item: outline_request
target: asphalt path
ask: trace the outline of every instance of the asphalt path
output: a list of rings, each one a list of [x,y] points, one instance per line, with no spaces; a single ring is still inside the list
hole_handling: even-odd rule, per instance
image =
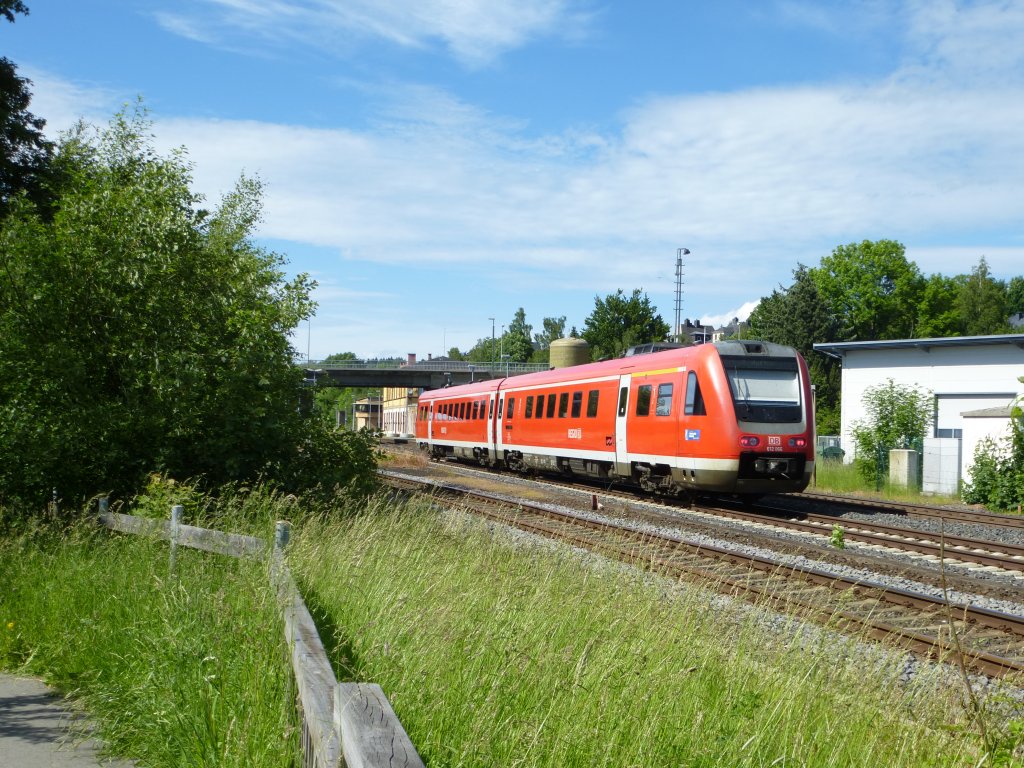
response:
[[[101,765],[110,768],[131,768],[132,762],[101,759],[97,743],[91,739],[82,740],[83,725],[67,707],[59,696],[39,680],[0,674],[0,768],[94,768]]]

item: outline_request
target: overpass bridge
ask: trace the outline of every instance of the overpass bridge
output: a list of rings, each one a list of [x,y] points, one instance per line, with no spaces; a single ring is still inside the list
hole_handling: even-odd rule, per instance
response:
[[[433,360],[414,362],[399,360],[350,360],[328,363],[310,360],[297,364],[303,369],[306,381],[310,384],[341,387],[383,387],[437,389],[471,382],[548,370],[549,364],[514,363],[507,361],[480,362],[472,363],[463,361]]]

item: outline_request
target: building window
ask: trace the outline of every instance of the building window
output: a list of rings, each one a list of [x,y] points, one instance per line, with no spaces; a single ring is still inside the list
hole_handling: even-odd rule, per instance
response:
[[[645,416],[649,415],[652,391],[652,385],[643,385],[639,387],[635,414],[638,416]]]
[[[580,418],[582,407],[582,401],[583,395],[582,391],[573,392],[571,416],[573,418]]]
[[[672,408],[673,383],[663,383],[658,386],[658,392],[656,408],[656,416],[670,416]]]

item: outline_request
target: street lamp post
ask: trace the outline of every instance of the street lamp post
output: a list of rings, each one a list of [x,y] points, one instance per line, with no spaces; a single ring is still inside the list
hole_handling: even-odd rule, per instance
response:
[[[494,360],[495,332],[495,320],[494,316],[489,318],[492,323],[492,343],[490,353],[492,364]]]

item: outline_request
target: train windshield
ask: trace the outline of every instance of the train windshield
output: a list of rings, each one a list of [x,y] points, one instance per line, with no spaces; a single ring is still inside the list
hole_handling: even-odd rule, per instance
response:
[[[758,358],[722,355],[721,359],[728,378],[738,421],[765,423],[794,423],[802,421],[802,411],[798,369],[796,358]]]

